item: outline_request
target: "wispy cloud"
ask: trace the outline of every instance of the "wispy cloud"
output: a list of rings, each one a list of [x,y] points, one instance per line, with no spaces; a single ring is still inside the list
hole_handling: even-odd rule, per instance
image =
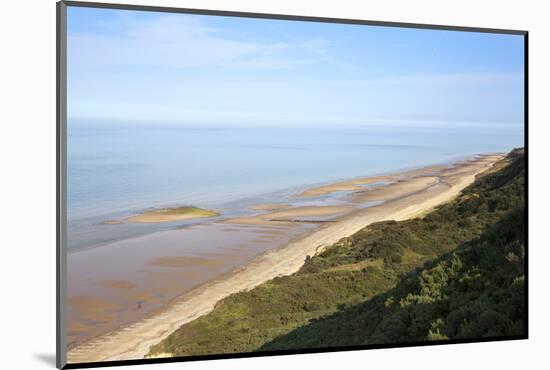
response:
[[[316,39],[311,42],[303,43],[290,34],[281,30],[280,28],[272,26],[271,29],[278,34],[290,41],[293,46],[304,49],[317,57],[324,62],[337,67],[340,69],[350,72],[361,72],[360,68],[353,64],[345,61],[332,55],[327,51],[327,47],[329,44],[328,40],[320,39]]]
[[[248,40],[242,35],[232,35],[231,31],[212,27],[189,16],[175,15],[164,15],[149,19],[145,19],[128,16],[121,17],[114,22],[103,22],[99,24],[106,32],[100,34],[74,33],[69,35],[69,55],[73,63],[81,68],[90,67],[149,66],[178,68],[211,67],[226,67],[256,69],[288,68],[316,63],[320,56],[327,61],[328,55],[324,49],[326,45],[322,40],[294,40],[290,42],[273,42],[253,40],[250,36]],[[306,48],[310,53],[303,52]]]
[[[154,121],[202,122],[297,123],[345,122],[355,124],[393,120],[452,120],[497,122],[520,122],[523,116],[523,74],[516,57],[523,52],[513,40],[499,39],[499,43],[488,44],[485,36],[466,34],[428,34],[406,29],[344,28],[278,21],[183,15],[124,12],[87,15],[82,12],[69,17],[68,109],[71,116]]]

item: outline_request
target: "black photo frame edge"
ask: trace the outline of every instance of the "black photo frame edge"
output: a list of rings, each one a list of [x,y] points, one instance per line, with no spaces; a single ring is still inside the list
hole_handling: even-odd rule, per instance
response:
[[[528,278],[529,240],[529,200],[528,196],[529,180],[528,156],[529,98],[529,70],[528,31],[524,30],[502,29],[461,26],[392,22],[292,15],[213,10],[94,2],[70,1],[57,1],[56,6],[56,143],[56,305],[56,367],[60,369],[70,369],[197,361],[302,354],[307,354],[378,349],[476,343],[529,339],[529,307],[528,303],[529,289]],[[69,7],[79,7],[175,13],[285,20],[348,24],[470,32],[522,35],[524,39],[524,129],[525,173],[525,203],[524,220],[526,229],[525,240],[525,326],[524,335],[450,340],[396,343],[314,349],[284,350],[268,352],[250,352],[231,354],[219,354],[151,359],[141,359],[66,364],[66,324],[65,320],[66,274],[66,257],[65,250],[67,237],[66,222],[66,186],[67,172],[66,159],[67,137],[66,133],[67,123],[67,8]]]

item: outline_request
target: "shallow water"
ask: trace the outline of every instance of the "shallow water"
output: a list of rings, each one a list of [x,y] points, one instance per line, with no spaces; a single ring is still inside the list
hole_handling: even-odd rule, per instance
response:
[[[190,205],[222,211],[222,218],[248,214],[250,205],[262,203],[285,202],[296,203],[294,195],[311,185],[356,177],[391,172],[399,169],[432,164],[479,153],[503,152],[522,145],[523,133],[516,128],[502,126],[490,131],[467,127],[444,128],[430,127],[407,129],[392,127],[295,127],[277,128],[261,127],[169,126],[158,124],[129,125],[107,122],[84,122],[70,119],[68,125],[68,242],[70,250],[102,244],[146,234],[209,221],[201,220],[160,224],[139,224],[101,225],[102,221],[123,218],[152,207]],[[334,204],[339,202],[338,195],[334,194]]]

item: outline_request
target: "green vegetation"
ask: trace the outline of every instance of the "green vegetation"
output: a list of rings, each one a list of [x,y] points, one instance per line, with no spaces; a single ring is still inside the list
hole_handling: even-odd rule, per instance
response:
[[[523,269],[524,265],[523,230],[523,209],[517,208],[504,215],[496,225],[490,227],[478,238],[463,244],[455,251],[447,253],[428,265],[401,278],[397,286],[389,291],[363,303],[343,310],[333,315],[310,323],[284,336],[277,338],[261,347],[261,350],[289,349],[421,341],[522,335],[524,331],[524,282]]]
[[[217,212],[210,210],[200,208],[191,206],[180,206],[182,207],[170,208],[156,210],[145,212],[147,214],[151,214],[174,215],[191,215],[195,217],[210,217],[220,215]]]
[[[145,212],[141,214],[128,217],[123,221],[131,222],[146,223],[167,222],[197,218],[202,218],[218,216],[220,214],[214,211],[191,206],[182,206],[182,207],[158,209]]]
[[[370,344],[485,337],[524,334],[524,224],[524,155],[522,149],[512,151],[492,172],[478,179],[454,201],[438,208],[425,217],[401,222],[385,222],[374,224],[335,244],[318,255],[307,259],[301,270],[290,276],[273,279],[250,291],[234,294],[219,302],[213,312],[183,326],[151,349],[151,353],[170,352],[177,356]]]

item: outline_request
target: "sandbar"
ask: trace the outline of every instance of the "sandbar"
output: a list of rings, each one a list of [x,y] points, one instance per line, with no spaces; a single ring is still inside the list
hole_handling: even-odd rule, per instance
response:
[[[192,219],[214,217],[219,215],[218,212],[191,206],[183,206],[185,207],[168,208],[153,210],[144,212],[141,214],[128,217],[123,220],[127,222],[140,223],[150,223],[171,222],[183,220],[188,220]]]
[[[352,198],[354,203],[364,203],[364,202],[380,200],[387,201],[399,198],[425,189],[430,186],[437,184],[440,180],[439,177],[431,176],[421,176],[395,182],[386,186],[366,190],[356,193]]]
[[[309,218],[335,216],[354,210],[356,208],[352,206],[302,206],[300,207],[288,208],[254,216],[233,218],[223,222],[233,224],[269,224],[275,222],[279,223],[284,222],[289,223],[287,222],[299,221],[300,218]]]
[[[304,190],[303,192],[298,195],[301,197],[313,197],[325,195],[336,192],[344,191],[348,191],[359,190],[364,189],[364,185],[380,182],[390,181],[392,178],[388,176],[378,176],[376,177],[355,179],[334,183],[321,186]]]
[[[253,206],[249,209],[260,211],[271,211],[285,209],[289,208],[292,206],[285,204],[262,204],[260,205]]]

